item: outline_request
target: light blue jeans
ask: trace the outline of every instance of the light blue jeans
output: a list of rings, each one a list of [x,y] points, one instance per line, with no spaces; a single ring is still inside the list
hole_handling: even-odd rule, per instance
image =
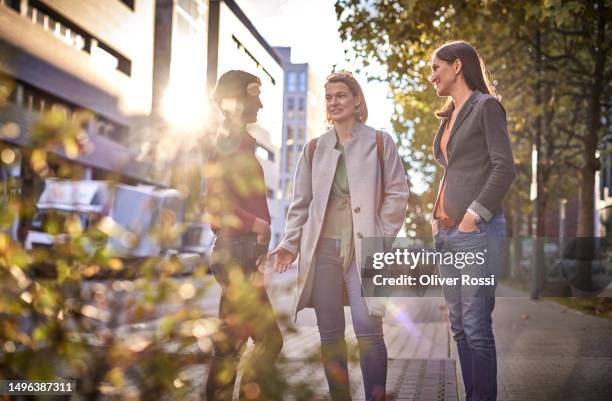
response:
[[[347,271],[343,272],[340,254],[340,240],[321,238],[316,249],[316,262],[313,291],[313,300],[321,341],[321,349],[324,368],[333,401],[342,401],[351,400],[347,364],[347,347],[345,339],[344,298],[345,289],[351,309],[352,320],[359,347],[360,363],[364,380],[364,388],[367,401],[384,401],[387,369],[387,351],[383,336],[382,318],[378,316],[370,316],[367,306],[363,297],[358,268],[354,259]]]

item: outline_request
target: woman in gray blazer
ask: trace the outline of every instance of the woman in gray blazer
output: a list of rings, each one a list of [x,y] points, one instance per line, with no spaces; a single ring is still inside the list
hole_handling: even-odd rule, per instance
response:
[[[387,365],[387,352],[383,337],[382,322],[384,303],[379,299],[362,297],[362,280],[360,270],[365,262],[362,258],[362,239],[366,237],[395,237],[404,222],[408,196],[408,188],[405,173],[395,145],[390,135],[365,125],[367,118],[367,107],[360,85],[349,72],[339,72],[328,77],[325,87],[327,118],[333,126],[329,131],[307,143],[298,162],[295,180],[293,201],[288,211],[285,234],[279,246],[270,255],[276,255],[275,268],[282,272],[290,266],[299,254],[297,291],[295,312],[305,307],[314,307],[321,338],[321,349],[325,372],[333,401],[350,400],[347,361],[347,348],[344,336],[345,324],[343,307],[347,300],[350,305],[353,324],[359,345],[366,400],[384,400]]]
[[[445,278],[456,279],[456,285],[444,285],[443,289],[454,339],[457,345],[467,400],[492,401],[496,400],[496,351],[491,317],[495,302],[495,283],[502,261],[502,252],[506,229],[502,206],[502,201],[516,175],[510,140],[507,130],[505,111],[486,76],[484,64],[474,48],[466,42],[458,41],[443,45],[434,52],[431,63],[432,70],[429,79],[434,86],[438,96],[447,98],[444,106],[435,113],[442,120],[434,140],[434,156],[444,170],[433,212],[432,227],[437,251],[470,254],[473,262],[466,266],[440,265],[440,274]]]

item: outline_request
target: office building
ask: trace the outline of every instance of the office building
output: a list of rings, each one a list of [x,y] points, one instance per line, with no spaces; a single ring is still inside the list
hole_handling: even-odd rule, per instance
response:
[[[292,198],[295,172],[298,160],[305,144],[310,139],[320,136],[326,131],[323,90],[321,84],[310,66],[306,63],[291,63],[291,47],[276,47],[275,49],[283,61],[285,72],[285,86],[284,91],[282,143],[280,178],[280,186],[282,194],[282,201],[285,215]]]

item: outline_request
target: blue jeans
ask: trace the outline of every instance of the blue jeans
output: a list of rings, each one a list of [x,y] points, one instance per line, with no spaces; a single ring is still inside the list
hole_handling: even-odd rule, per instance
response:
[[[479,222],[477,232],[466,233],[458,231],[457,227],[450,229],[440,228],[435,238],[436,251],[441,252],[451,252],[456,255],[461,252],[482,253],[485,262],[468,264],[459,270],[456,264],[439,264],[440,274],[443,278],[457,278],[457,285],[443,285],[443,291],[448,310],[452,333],[456,342],[461,366],[467,401],[495,401],[497,393],[497,365],[495,341],[492,326],[492,313],[495,303],[495,285],[462,285],[462,275],[473,279],[488,278],[493,275],[498,279],[502,263],[502,253],[506,227],[504,215],[500,213],[488,222]]]
[[[324,368],[333,401],[351,400],[347,364],[347,347],[344,334],[345,330],[344,307],[344,288],[350,305],[353,324],[359,347],[360,363],[364,380],[364,388],[367,401],[376,401],[385,400],[385,391],[387,367],[387,351],[383,336],[382,318],[378,316],[370,316],[367,306],[363,297],[358,268],[354,259],[347,271],[343,272],[340,254],[340,240],[321,238],[316,249],[316,263],[313,290],[313,300],[321,341],[321,350]]]

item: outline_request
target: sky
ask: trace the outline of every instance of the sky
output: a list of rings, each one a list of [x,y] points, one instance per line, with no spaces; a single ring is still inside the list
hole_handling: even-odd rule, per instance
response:
[[[318,76],[321,83],[331,71],[333,64],[337,65],[336,69],[344,69],[354,72],[358,67],[363,71],[359,74],[355,74],[362,87],[368,106],[369,115],[367,124],[375,128],[384,130],[392,134],[390,120],[393,110],[393,106],[387,84],[383,82],[367,82],[365,71],[376,74],[382,70],[382,66],[370,66],[364,71],[363,67],[353,61],[345,61],[344,49],[350,49],[350,44],[343,44],[338,33],[339,24],[334,9],[334,0],[236,0],[239,5],[257,29],[271,46],[288,46],[292,48],[292,63],[309,63]]]

